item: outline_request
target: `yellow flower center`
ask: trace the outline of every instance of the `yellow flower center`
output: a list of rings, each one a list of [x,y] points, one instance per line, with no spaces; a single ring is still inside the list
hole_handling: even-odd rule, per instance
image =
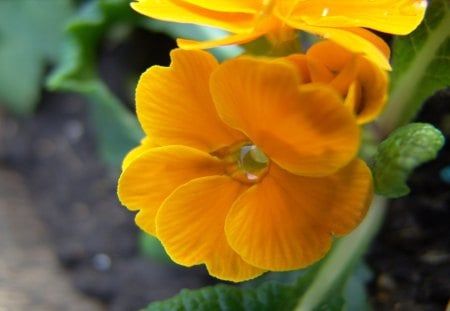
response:
[[[225,173],[231,177],[241,182],[253,184],[259,182],[266,174],[268,170],[270,161],[261,148],[251,143],[242,143],[221,149],[212,153],[223,161],[225,168]]]

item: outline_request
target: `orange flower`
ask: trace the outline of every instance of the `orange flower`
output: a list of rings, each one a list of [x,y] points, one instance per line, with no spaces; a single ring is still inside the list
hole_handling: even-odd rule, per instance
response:
[[[223,29],[231,33],[229,37],[202,43],[186,40],[178,40],[179,46],[186,49],[195,48],[204,49],[224,45],[245,43],[263,35],[269,35],[269,38],[285,38],[287,32],[297,29],[312,33],[329,39],[357,53],[361,53],[385,69],[391,69],[385,56],[377,47],[384,42],[364,27],[387,33],[403,35],[407,34],[416,28],[423,18],[427,4],[426,0],[399,0],[395,1],[377,0],[364,1],[358,0],[225,0],[218,1],[194,0],[138,0],[131,4],[132,8],[146,16],[171,22],[190,23],[206,25]]]
[[[358,124],[364,124],[373,121],[382,111],[387,100],[388,82],[388,77],[386,72],[376,65],[364,58],[359,54],[353,53],[331,41],[325,40],[315,44],[307,51],[306,55],[300,54],[293,54],[284,59],[296,64],[302,78],[302,83],[323,83],[327,84],[335,89],[343,96],[345,105],[351,109],[356,117]]]
[[[345,107],[341,96],[324,84],[302,84],[298,69],[292,63],[250,58],[233,59],[219,65],[211,54],[197,50],[175,50],[171,52],[172,64],[168,68],[155,66],[144,72],[138,84],[136,93],[137,115],[144,130],[151,142],[147,139],[126,157],[119,183],[118,192],[121,202],[131,210],[139,210],[135,220],[142,229],[158,238],[174,261],[185,266],[205,264],[212,275],[225,280],[241,281],[253,278],[269,270],[280,271],[302,268],[318,260],[329,250],[333,237],[347,234],[358,225],[365,215],[372,193],[371,174],[364,162],[354,158],[359,148],[360,132],[352,113]]]

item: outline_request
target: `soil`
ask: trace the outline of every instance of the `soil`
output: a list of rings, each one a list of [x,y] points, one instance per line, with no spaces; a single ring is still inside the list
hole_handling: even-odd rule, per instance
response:
[[[38,110],[33,116],[26,118],[13,117],[4,113],[0,125],[0,165],[16,172],[24,177],[37,213],[45,224],[59,261],[71,275],[73,284],[83,293],[99,300],[107,310],[136,310],[145,306],[151,301],[168,298],[183,288],[197,288],[214,282],[202,268],[187,269],[173,265],[167,265],[144,258],[138,251],[136,243],[138,231],[133,221],[134,215],[121,206],[116,197],[117,173],[107,168],[98,156],[94,132],[89,122],[88,103],[79,96],[71,94],[44,93]],[[449,166],[450,148],[447,143],[438,158],[417,170],[410,178],[411,195],[391,202],[385,224],[366,257],[374,277],[369,285],[370,298],[375,310],[444,310],[450,296],[450,237],[448,230],[450,215],[450,184],[440,174],[444,168]],[[420,118],[444,130],[448,138],[450,131],[450,90],[439,94],[427,104]],[[127,44],[105,48],[101,54],[101,68],[124,70],[120,65],[124,57],[134,59],[130,54],[137,49]],[[127,103],[131,103],[131,97],[115,79],[108,82],[119,96]],[[159,44],[157,55],[166,55],[173,43]],[[142,72],[145,59],[141,59],[132,69]],[[167,57],[159,56],[155,63],[167,64]],[[140,46],[140,55],[147,51]],[[155,48],[155,44],[150,43],[148,48]],[[162,39],[153,37],[153,43]]]
[[[448,302],[450,306],[450,237],[448,229],[450,224],[450,178],[444,173],[450,169],[450,88],[439,92],[429,99],[418,116],[417,121],[431,123],[442,130],[446,138],[446,143],[436,159],[418,168],[411,176],[408,183],[411,189],[410,195],[391,201],[385,222],[367,257],[369,264],[375,275],[370,285],[372,300],[376,310],[422,311],[444,310]]]
[[[110,172],[97,156],[92,129],[87,121],[87,105],[79,96],[46,94],[38,112],[31,118],[21,120],[13,119],[3,120],[4,146],[2,158],[2,164],[16,170],[24,176],[31,195],[34,206],[46,225],[54,245],[57,256],[62,265],[70,271],[75,285],[83,293],[96,297],[108,306],[108,310],[136,310],[143,307],[151,300],[169,298],[183,288],[197,288],[211,281],[203,269],[189,269],[150,261],[140,255],[136,245],[138,229],[134,224],[134,215],[121,206],[117,199],[116,192],[117,175]]]

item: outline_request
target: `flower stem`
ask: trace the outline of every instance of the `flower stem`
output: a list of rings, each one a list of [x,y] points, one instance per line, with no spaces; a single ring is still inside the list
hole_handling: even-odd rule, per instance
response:
[[[391,92],[389,102],[386,109],[377,121],[378,126],[380,127],[386,136],[396,128],[409,122],[413,119],[421,107],[422,101],[415,103],[414,98],[417,94],[414,90],[422,87],[423,80],[431,63],[436,59],[438,51],[443,45],[448,36],[448,32],[450,28],[450,14],[446,13],[444,18],[440,21],[438,26],[431,32],[428,30],[426,43],[417,51],[412,54],[413,60],[408,68],[403,72],[401,76],[396,82]],[[432,77],[432,72],[428,72],[428,76]]]
[[[297,311],[307,311],[316,309],[322,303],[324,298],[342,283],[345,278],[351,271],[364,253],[381,226],[383,221],[387,203],[386,199],[380,196],[376,196],[364,220],[357,229],[347,236],[337,241],[335,246],[325,259],[313,282],[310,285],[299,301],[295,309]]]

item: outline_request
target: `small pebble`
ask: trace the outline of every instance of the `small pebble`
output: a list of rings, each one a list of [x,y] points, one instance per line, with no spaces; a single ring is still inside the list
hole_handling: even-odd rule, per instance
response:
[[[377,277],[377,284],[380,288],[391,291],[396,289],[397,285],[394,279],[389,275],[385,273],[382,274]]]
[[[106,271],[110,269],[112,264],[111,259],[109,256],[103,253],[99,253],[94,256],[92,260],[93,267],[98,271]]]
[[[438,264],[444,263],[449,260],[450,260],[450,254],[448,253],[443,252],[439,251],[428,251],[420,257],[421,260],[426,263],[435,265]]]
[[[80,121],[76,120],[69,120],[65,125],[63,129],[65,136],[67,137],[69,141],[73,143],[78,142],[83,135],[84,133],[84,127],[82,123]]]

